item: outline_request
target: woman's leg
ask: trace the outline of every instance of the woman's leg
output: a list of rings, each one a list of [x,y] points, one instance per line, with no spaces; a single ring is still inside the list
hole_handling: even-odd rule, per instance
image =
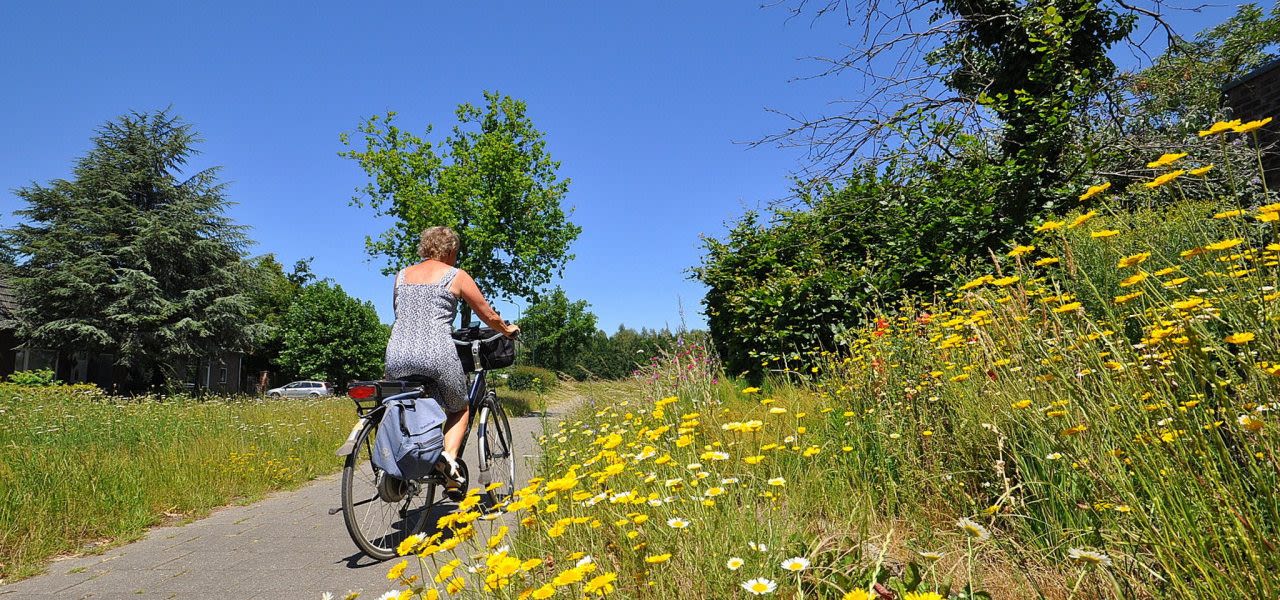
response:
[[[464,410],[452,413],[448,413],[444,426],[444,434],[443,451],[448,457],[456,459],[460,449],[466,433],[469,421],[469,411],[465,409]]]

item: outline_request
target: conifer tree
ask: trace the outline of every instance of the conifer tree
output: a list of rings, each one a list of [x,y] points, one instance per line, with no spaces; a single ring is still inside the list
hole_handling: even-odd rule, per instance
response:
[[[256,330],[246,317],[252,308],[242,253],[248,242],[244,229],[224,215],[228,202],[216,168],[184,173],[200,139],[191,125],[167,111],[127,114],[103,125],[94,137],[92,149],[77,161],[71,178],[23,187],[15,192],[28,206],[16,213],[22,222],[4,231],[4,246],[11,248],[17,260],[12,281],[19,300],[19,336],[27,346],[67,353],[81,351],[109,354],[130,374],[123,388],[135,390],[183,379],[197,360],[227,350],[243,350],[249,345]]]

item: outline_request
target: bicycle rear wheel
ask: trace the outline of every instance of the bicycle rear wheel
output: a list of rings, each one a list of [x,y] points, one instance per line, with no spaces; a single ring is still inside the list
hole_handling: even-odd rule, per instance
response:
[[[480,403],[478,435],[481,482],[485,484],[486,488],[493,487],[487,494],[490,505],[494,506],[506,501],[515,492],[515,457],[511,429],[507,417],[494,392],[490,390]]]
[[[435,491],[434,484],[396,479],[388,476],[374,466],[371,459],[376,437],[377,423],[370,420],[357,436],[354,449],[346,458],[343,471],[341,496],[344,522],[352,539],[363,552],[377,560],[386,560],[395,557],[399,544],[413,534],[422,531]]]

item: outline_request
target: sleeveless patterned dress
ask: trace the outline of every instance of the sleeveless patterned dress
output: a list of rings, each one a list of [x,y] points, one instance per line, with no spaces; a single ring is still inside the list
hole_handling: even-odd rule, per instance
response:
[[[404,281],[404,270],[398,272],[394,290],[394,303],[395,319],[385,357],[386,376],[390,379],[424,379],[425,393],[436,400],[447,413],[467,410],[467,379],[450,334],[459,299],[447,289],[458,269],[450,268],[440,280],[434,283],[411,284]]]

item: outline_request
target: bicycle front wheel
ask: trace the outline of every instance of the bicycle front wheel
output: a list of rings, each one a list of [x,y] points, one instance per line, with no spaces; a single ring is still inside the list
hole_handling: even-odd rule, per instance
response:
[[[434,493],[434,485],[413,481],[405,481],[390,477],[374,466],[371,460],[377,433],[377,423],[371,420],[363,428],[357,436],[354,450],[346,457],[342,479],[342,510],[346,527],[353,541],[364,553],[377,560],[387,560],[396,556],[399,544],[415,533],[422,531]]]
[[[506,415],[493,391],[489,391],[480,404],[478,435],[481,482],[485,484],[490,505],[495,506],[509,499],[515,490],[515,459],[511,428]]]

